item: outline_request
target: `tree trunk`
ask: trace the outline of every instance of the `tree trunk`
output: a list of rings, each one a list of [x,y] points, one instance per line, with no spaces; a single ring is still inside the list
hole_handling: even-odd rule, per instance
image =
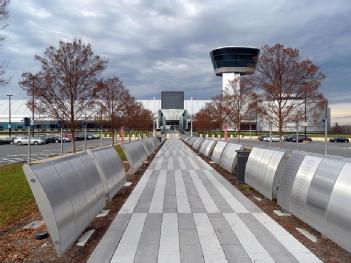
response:
[[[114,132],[114,129],[112,126],[111,130],[112,144],[113,147],[115,145],[115,141],[114,134],[115,136]]]
[[[279,136],[280,148],[283,148],[282,131],[282,123],[283,122],[279,121]]]

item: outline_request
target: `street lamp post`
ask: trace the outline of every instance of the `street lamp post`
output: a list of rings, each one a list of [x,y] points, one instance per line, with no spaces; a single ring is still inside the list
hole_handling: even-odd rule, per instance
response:
[[[11,133],[12,129],[11,124],[12,126],[11,121],[11,97],[14,95],[10,94],[5,95],[8,96],[9,102],[9,118],[8,127],[9,133],[9,137],[11,137]]]
[[[191,125],[190,136],[193,137],[193,99],[191,96]]]

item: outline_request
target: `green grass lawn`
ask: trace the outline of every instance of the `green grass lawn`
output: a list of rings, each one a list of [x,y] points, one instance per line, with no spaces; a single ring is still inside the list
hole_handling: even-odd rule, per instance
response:
[[[8,165],[0,166],[0,227],[14,222],[22,217],[27,213],[32,210],[35,206],[35,202],[31,191],[24,174],[22,168],[23,164],[17,163],[19,164],[12,164]]]
[[[114,146],[116,150],[122,161],[126,161],[127,160],[124,152],[123,151],[123,150],[120,144],[118,144]]]

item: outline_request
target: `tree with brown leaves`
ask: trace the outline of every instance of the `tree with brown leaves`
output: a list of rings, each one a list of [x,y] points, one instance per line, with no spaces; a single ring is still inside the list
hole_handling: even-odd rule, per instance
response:
[[[223,97],[222,95],[218,95],[214,97],[213,97],[210,103],[206,103],[204,108],[201,109],[195,116],[193,126],[194,124],[194,129],[199,130],[207,131],[214,130],[222,129],[223,127],[224,120],[225,116],[225,112],[223,108]]]
[[[267,45],[263,46],[261,50],[261,54],[257,65],[255,74],[253,76],[257,86],[261,91],[260,93],[262,102],[260,106],[260,113],[266,121],[278,128],[279,136],[282,137],[283,130],[290,124],[305,118],[299,110],[305,99],[311,101],[316,101],[321,100],[322,96],[319,92],[320,85],[325,76],[320,70],[318,66],[308,59],[302,60],[299,53],[299,50],[283,46],[282,44],[277,44],[271,47]]]
[[[55,119],[64,120],[68,123],[70,129],[72,140],[72,150],[76,153],[75,140],[75,131],[77,127],[77,120],[83,120],[88,118],[94,107],[95,99],[94,94],[96,87],[97,79],[102,71],[106,68],[107,60],[94,54],[90,45],[84,43],[79,39],[72,42],[66,42],[60,41],[58,48],[52,46],[46,49],[43,56],[35,56],[35,60],[41,64],[40,81],[44,85],[39,85],[35,91],[35,96],[40,103],[40,110]]]
[[[124,115],[124,111],[129,100],[130,96],[129,92],[123,85],[122,81],[117,77],[99,81],[96,88],[95,93],[97,101],[96,102],[100,107],[104,119],[108,121],[110,125],[109,124],[112,140],[112,145],[114,145],[114,140],[115,130],[120,122],[121,117]]]

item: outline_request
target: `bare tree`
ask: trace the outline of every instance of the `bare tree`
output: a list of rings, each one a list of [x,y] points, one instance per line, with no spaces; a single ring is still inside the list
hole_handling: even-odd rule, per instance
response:
[[[129,97],[130,97],[129,92],[123,85],[122,81],[118,77],[112,78],[105,80],[100,80],[95,91],[96,95],[97,103],[99,105],[105,120],[107,120],[110,124],[110,129],[112,140],[112,145],[114,145],[114,132],[117,127],[119,118],[123,116],[126,103],[128,103]]]
[[[7,25],[8,13],[8,9],[9,0],[0,0],[0,30],[4,29]],[[5,71],[5,67],[2,65],[0,65],[0,86],[3,86],[8,83],[8,79],[4,78]],[[0,35],[0,41],[1,43],[4,39],[4,36]]]
[[[30,110],[32,113],[32,119],[34,122],[36,108],[38,110],[38,106],[36,102],[36,97],[35,95],[40,86],[45,86],[45,85],[42,81],[44,77],[41,73],[36,73],[26,72],[21,75],[22,79],[19,83],[19,85],[27,94],[29,98],[29,99],[26,104],[26,105]],[[34,125],[32,132],[34,136]]]
[[[223,108],[225,115],[225,121],[228,126],[235,129],[237,131],[237,135],[240,141],[240,136],[241,126],[243,121],[251,121],[254,116],[255,105],[255,95],[253,91],[252,84],[248,79],[241,79],[240,84],[240,89],[237,88],[237,80],[230,81],[228,89],[223,95]]]
[[[266,121],[269,122],[278,128],[280,139],[284,130],[287,125],[296,121],[297,115],[301,115],[297,109],[304,103],[304,98],[307,97],[312,100],[316,100],[321,97],[319,90],[320,85],[325,76],[316,65],[309,60],[300,60],[299,50],[285,47],[281,44],[277,44],[271,47],[266,45],[261,48],[261,53],[254,77],[257,87],[261,89],[261,98],[262,102],[260,106],[260,112]],[[304,116],[299,116],[298,119],[303,119]]]
[[[38,86],[35,91],[35,95],[40,104],[40,110],[54,118],[60,120],[65,120],[69,126],[72,139],[72,150],[76,153],[75,140],[75,131],[77,127],[77,121],[86,119],[93,108],[95,100],[94,93],[96,86],[98,76],[105,68],[107,64],[107,60],[95,55],[92,50],[90,44],[85,44],[79,39],[72,42],[67,42],[59,41],[59,48],[51,47],[47,48],[43,56],[35,55],[35,60],[41,63],[41,70],[38,74],[41,83],[46,83]]]

